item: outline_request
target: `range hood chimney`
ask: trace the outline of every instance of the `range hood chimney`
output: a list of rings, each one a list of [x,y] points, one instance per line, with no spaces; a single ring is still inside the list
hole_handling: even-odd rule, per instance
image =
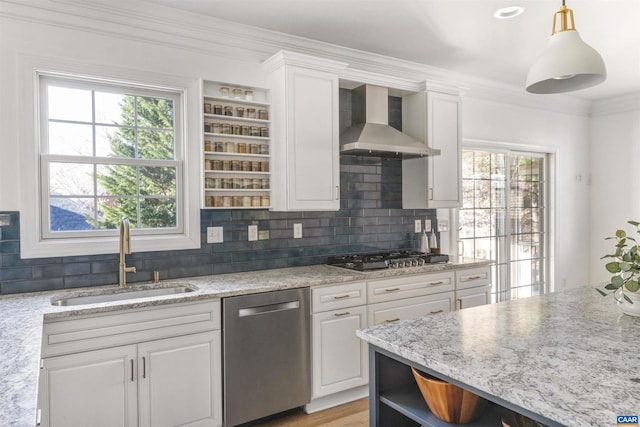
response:
[[[364,155],[382,157],[392,157],[411,158],[440,155],[440,150],[429,148],[426,144],[407,135],[388,125],[388,88],[370,85],[364,85],[353,89],[352,94],[353,109],[352,114],[354,125],[343,132],[340,136],[341,154]]]

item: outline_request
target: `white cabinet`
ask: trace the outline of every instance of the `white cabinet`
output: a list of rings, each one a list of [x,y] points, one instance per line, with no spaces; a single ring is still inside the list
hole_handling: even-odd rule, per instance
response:
[[[456,309],[463,309],[491,303],[491,287],[490,266],[460,270],[456,272],[456,291],[455,295]]]
[[[282,211],[309,210],[338,210],[340,206],[339,175],[339,125],[338,121],[339,91],[338,73],[345,68],[346,64],[295,53],[281,51],[263,63],[271,89],[272,117],[272,161],[273,165],[272,180],[272,210]]]
[[[366,282],[356,282],[340,285],[312,288],[312,365],[313,369],[312,382],[312,398],[322,397],[359,386],[367,384],[368,380],[368,355],[366,342],[357,337],[354,331],[367,327],[366,292]]]
[[[456,94],[430,91],[403,96],[403,132],[421,141],[425,141],[429,147],[440,150],[442,155],[403,160],[403,208],[448,208],[461,206],[461,105],[460,96]]]
[[[453,292],[445,292],[434,295],[373,304],[368,306],[368,315],[370,326],[380,325],[386,323],[391,323],[402,320],[420,318],[453,310]]]
[[[41,426],[95,426],[222,426],[220,309],[218,301],[207,303],[181,304],[139,311],[135,310],[105,315],[92,315],[44,324],[43,357],[39,385],[39,408],[41,412]],[[155,338],[148,341],[139,339],[138,333]],[[93,349],[89,351],[76,351],[77,346]],[[189,332],[217,328],[196,333]]]

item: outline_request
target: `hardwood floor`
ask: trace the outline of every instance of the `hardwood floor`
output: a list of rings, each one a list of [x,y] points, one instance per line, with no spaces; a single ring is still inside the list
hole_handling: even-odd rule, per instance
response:
[[[251,423],[250,426],[273,427],[364,427],[368,426],[368,398],[358,400],[322,411],[307,414],[301,409],[289,412],[282,416],[257,423]]]

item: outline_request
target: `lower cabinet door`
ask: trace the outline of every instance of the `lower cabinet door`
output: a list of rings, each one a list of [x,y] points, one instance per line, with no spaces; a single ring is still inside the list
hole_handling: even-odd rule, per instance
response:
[[[221,365],[221,331],[212,331],[138,344],[139,415],[141,427],[206,426],[222,426]]]
[[[453,292],[445,292],[445,293],[427,296],[373,304],[369,306],[369,321],[371,326],[395,322],[401,320],[420,318],[453,310]]]
[[[133,427],[137,425],[137,382],[135,377],[136,345],[125,346],[49,358],[44,359],[40,377],[39,407],[41,411],[41,425],[52,427],[84,427],[89,426],[102,427],[115,427],[122,426]]]
[[[328,395],[368,383],[368,356],[366,342],[357,338],[355,331],[367,326],[367,314],[365,306],[356,306],[332,311],[313,314],[312,319],[313,350],[312,354],[313,376],[313,387],[312,398]]]

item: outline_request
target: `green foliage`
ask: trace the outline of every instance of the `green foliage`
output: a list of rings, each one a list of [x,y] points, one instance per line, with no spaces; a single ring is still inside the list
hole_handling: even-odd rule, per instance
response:
[[[127,215],[132,221],[132,225],[144,228],[155,228],[172,227],[176,225],[176,169],[171,167],[120,165],[99,166],[96,177],[99,184],[105,190],[100,205],[102,212],[101,218],[96,225],[100,228],[114,229],[118,227],[122,217]],[[109,136],[111,155],[118,158],[130,158],[170,160],[174,158],[173,121],[173,101],[157,98],[126,96],[121,100],[122,117],[121,126]]]
[[[609,237],[605,240],[615,240],[615,253],[604,255],[601,259],[610,258],[614,261],[607,262],[605,266],[606,270],[612,274],[610,282],[605,285],[605,289],[615,291],[622,287],[630,292],[638,292],[640,289],[640,255],[637,242],[633,237],[629,237],[624,230],[620,229],[615,232],[615,237]],[[640,234],[640,222],[634,221],[628,221],[628,223],[636,228],[636,232]],[[631,299],[625,295],[624,298],[628,301],[632,303]],[[598,290],[603,295],[607,295],[604,291]]]

